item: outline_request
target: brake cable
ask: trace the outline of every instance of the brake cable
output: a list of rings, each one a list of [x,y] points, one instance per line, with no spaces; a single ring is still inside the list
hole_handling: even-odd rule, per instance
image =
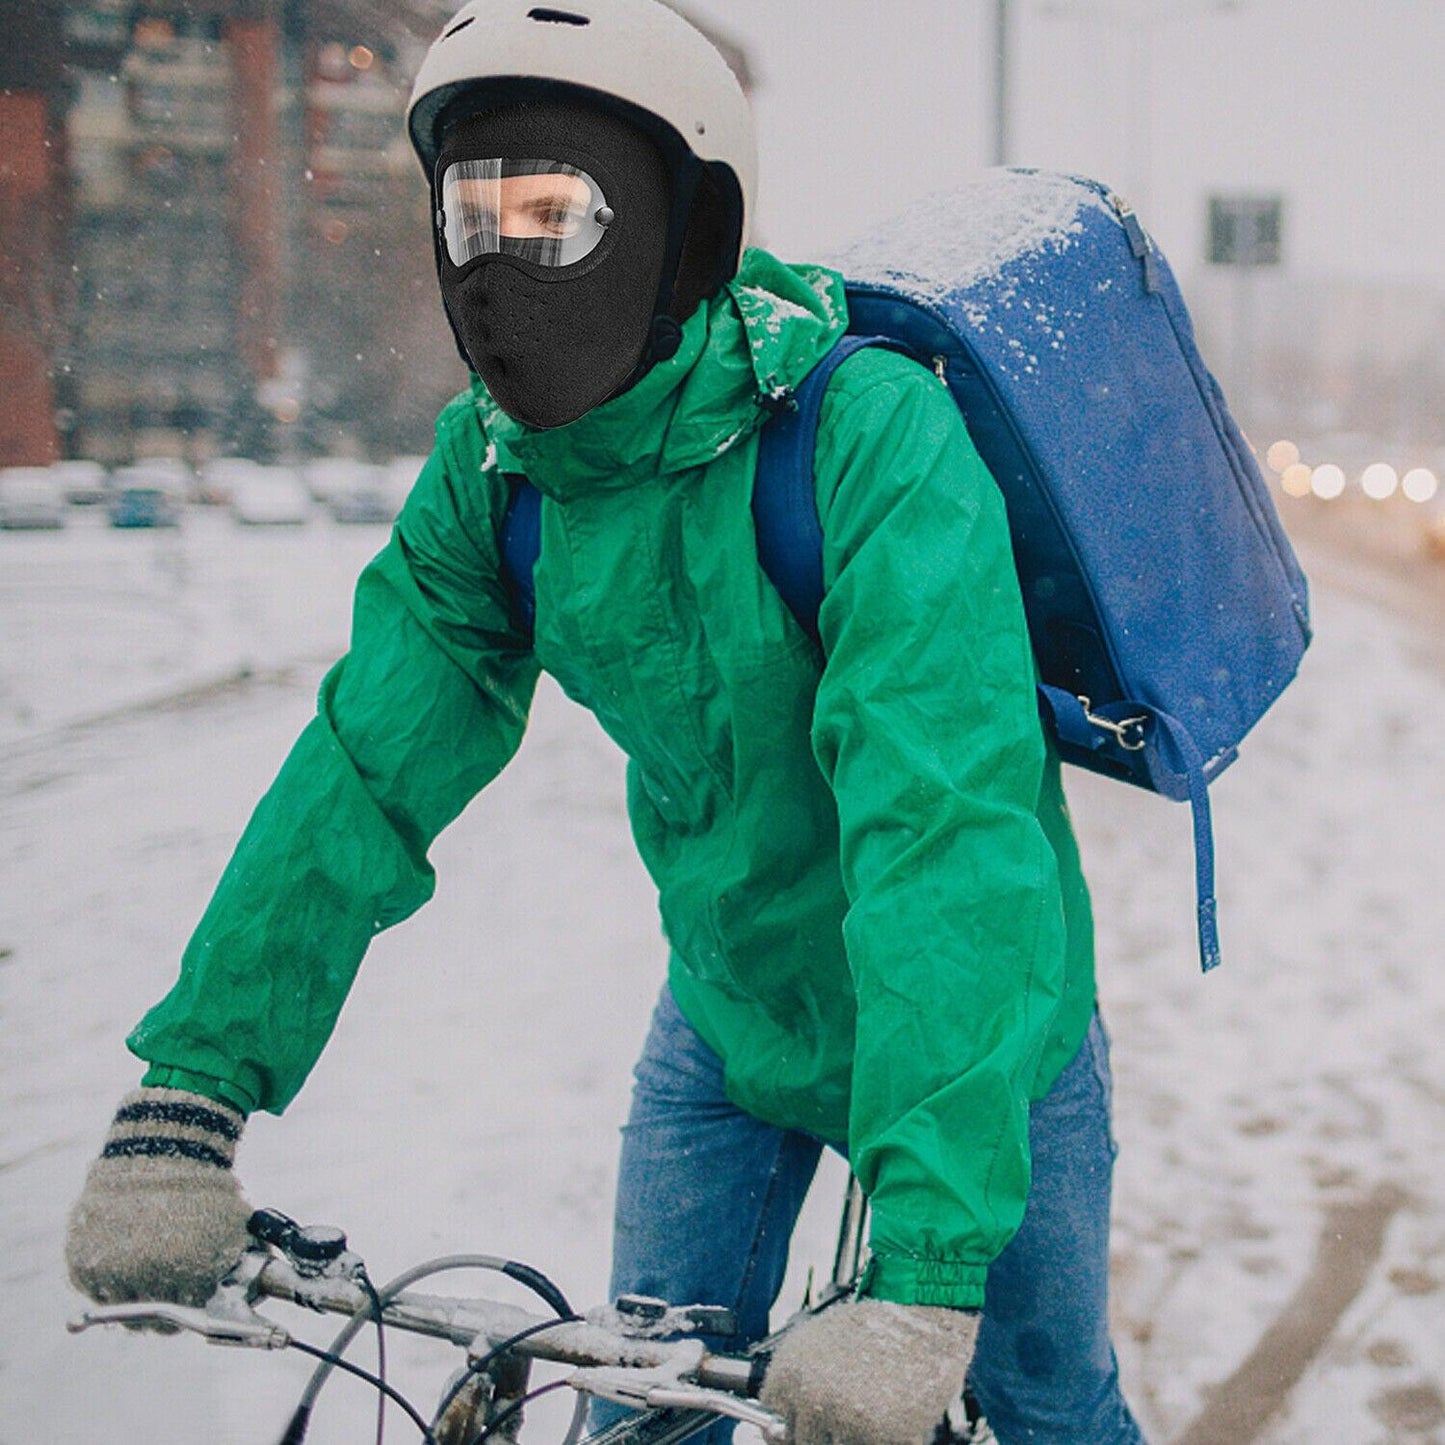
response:
[[[348,1320],[332,1342],[329,1353],[320,1357],[320,1362],[308,1381],[282,1439],[281,1445],[302,1445],[319,1392],[351,1342],[372,1316],[373,1309],[379,1312],[407,1287],[425,1278],[451,1271],[472,1268],[501,1273],[523,1285],[544,1300],[562,1318],[576,1318],[564,1295],[551,1280],[533,1267],[495,1256],[460,1254],[427,1261],[402,1272],[377,1292],[375,1301],[370,1300]],[[423,1425],[426,1439],[432,1438],[430,1428]]]
[[[419,1430],[426,1445],[436,1445],[436,1437],[424,1418],[400,1392],[378,1376],[332,1352],[293,1338],[288,1341],[286,1347],[318,1359],[329,1374],[331,1368],[338,1368],[361,1379],[376,1388],[382,1398],[390,1398],[403,1409]],[[310,1411],[308,1407],[303,1415],[300,1408],[293,1416],[282,1439],[282,1445],[292,1445],[303,1440],[308,1427]]]
[[[573,1313],[530,1326],[495,1346],[477,1360],[469,1362],[444,1395],[433,1417],[432,1428],[437,1426],[453,1402],[472,1379],[482,1374],[499,1358],[524,1340],[553,1329],[560,1325],[580,1322],[581,1318]]]

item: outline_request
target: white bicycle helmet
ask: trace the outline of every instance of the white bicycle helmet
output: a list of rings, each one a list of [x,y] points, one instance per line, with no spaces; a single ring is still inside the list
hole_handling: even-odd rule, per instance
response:
[[[736,77],[709,39],[659,0],[579,0],[566,8],[531,5],[528,0],[471,0],[448,23],[428,52],[416,77],[407,115],[409,136],[431,184],[446,110],[460,98],[483,100],[490,89],[502,94],[538,81],[583,88],[652,118],[734,195],[736,244],[728,273],[732,275],[745,244],[757,173],[756,137],[750,106]]]

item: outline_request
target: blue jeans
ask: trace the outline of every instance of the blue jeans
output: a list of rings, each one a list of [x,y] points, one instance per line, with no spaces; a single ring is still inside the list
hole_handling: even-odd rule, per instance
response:
[[[640,1293],[679,1303],[723,1304],[735,1308],[745,1340],[767,1333],[769,1311],[782,1286],[791,1233],[821,1154],[818,1139],[765,1124],[731,1104],[724,1095],[722,1063],[685,1020],[668,991],[663,990],[639,1064],[630,1117],[624,1129],[614,1237],[613,1294]],[[1002,1445],[1045,1442],[1134,1445],[1143,1438],[1121,1395],[1107,1320],[1109,1209],[1113,1158],[1107,1037],[1096,1014],[1080,1051],[1030,1115],[1033,1185],[1021,1228],[988,1272],[984,1315],[969,1383]],[[725,1445],[732,1428],[721,1423],[700,1440]],[[599,1405],[596,1422],[614,1419],[620,1410]],[[712,1343],[736,1351],[737,1340]]]

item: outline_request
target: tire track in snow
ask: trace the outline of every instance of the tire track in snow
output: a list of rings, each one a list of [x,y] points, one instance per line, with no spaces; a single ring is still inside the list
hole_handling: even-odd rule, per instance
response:
[[[1389,1224],[1407,1201],[1405,1192],[1393,1184],[1381,1184],[1365,1198],[1334,1204],[1327,1209],[1311,1272],[1274,1322],[1264,1332],[1250,1354],[1227,1379],[1210,1389],[1208,1406],[1175,1440],[1172,1445],[1247,1445],[1263,1432],[1332,1335],[1341,1317],[1360,1293],[1381,1257]]]
[[[65,752],[80,738],[112,737],[123,728],[159,715],[194,712],[275,689],[293,689],[306,684],[321,665],[315,658],[269,667],[243,666],[154,695],[63,722],[45,730],[6,743],[0,762],[0,800],[44,790],[72,776]]]

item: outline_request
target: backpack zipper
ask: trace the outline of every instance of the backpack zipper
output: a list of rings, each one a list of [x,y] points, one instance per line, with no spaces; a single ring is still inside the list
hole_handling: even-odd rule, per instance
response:
[[[1307,605],[1296,586],[1282,546],[1283,539],[1260,506],[1249,476],[1252,457],[1246,460],[1222,419],[1223,397],[1212,394],[1210,387],[1191,364],[1191,370],[1203,404],[1223,447],[1235,460],[1236,483],[1243,502],[1266,548],[1277,564],[1290,594],[1296,619],[1306,637],[1311,636]],[[1146,294],[1159,294],[1162,290],[1155,251],[1130,202],[1114,191],[1101,188],[1104,198],[1117,217],[1124,230],[1134,257],[1142,263]],[[1189,351],[1172,310],[1166,301],[1164,310],[1184,355]],[[1199,363],[1209,377],[1201,356]]]
[[[1134,257],[1142,263],[1145,294],[1158,294],[1161,289],[1154,249],[1131,204],[1125,198],[1110,190],[1106,195],[1107,202],[1114,211],[1124,230]]]

